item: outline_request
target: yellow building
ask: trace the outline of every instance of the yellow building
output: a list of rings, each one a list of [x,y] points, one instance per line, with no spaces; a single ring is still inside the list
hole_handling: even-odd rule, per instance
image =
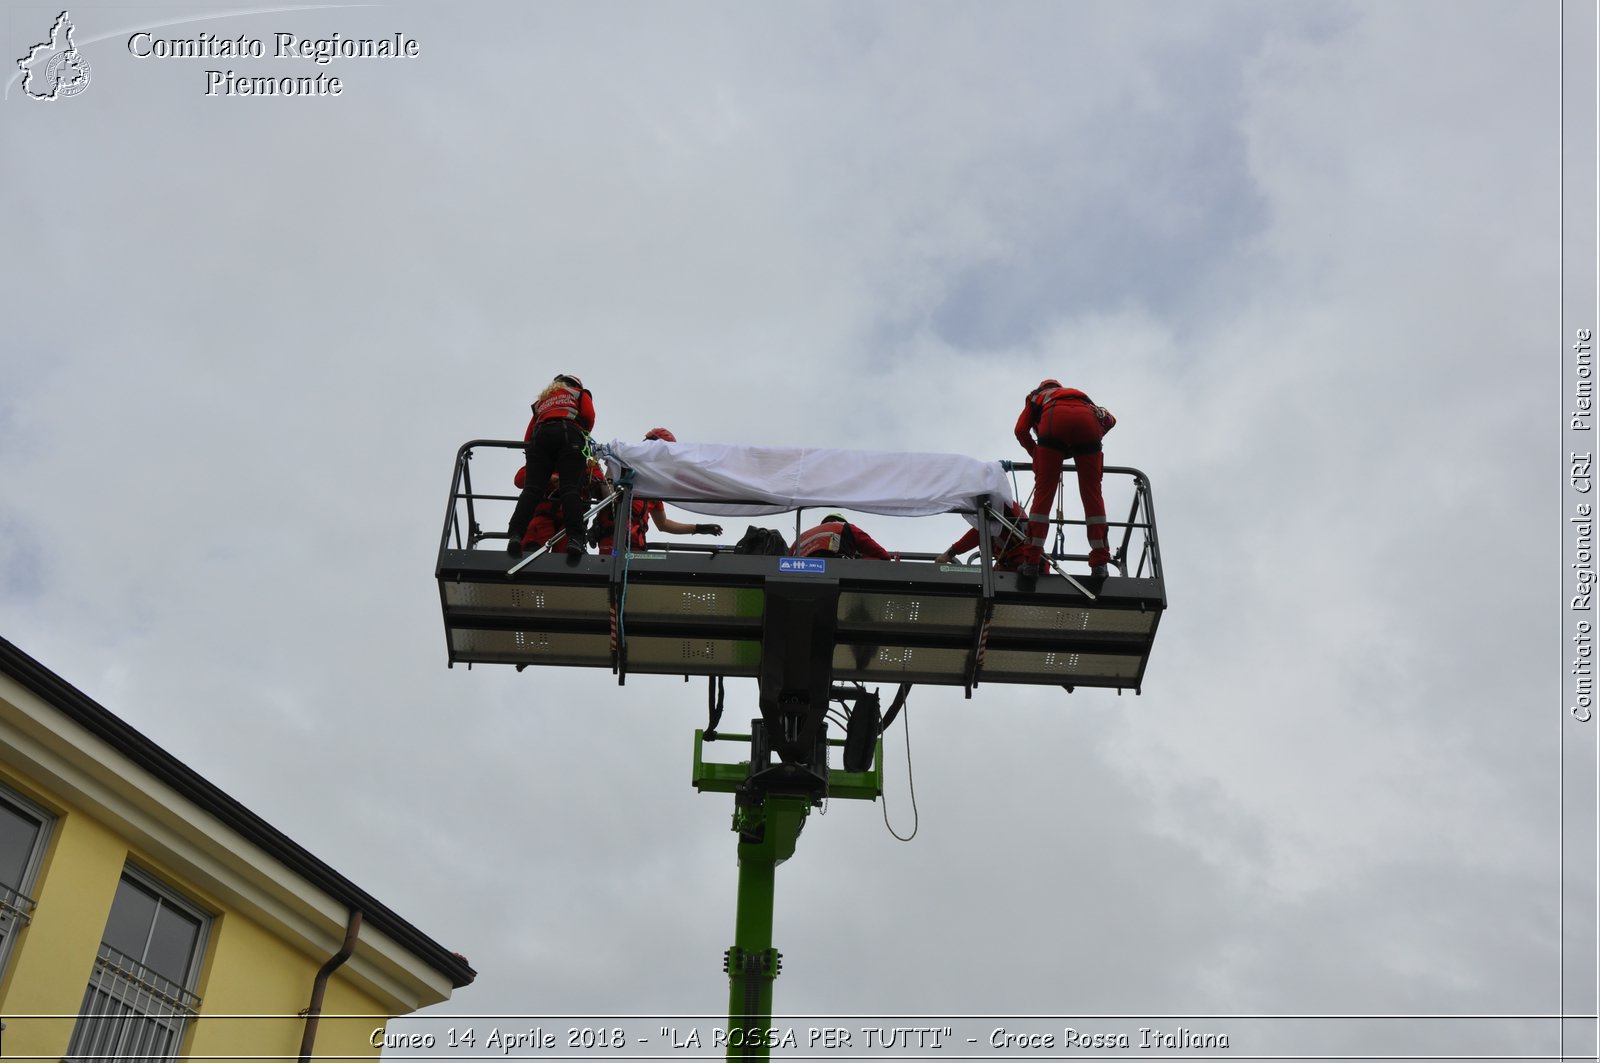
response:
[[[386,1020],[443,1001],[475,977],[469,965],[8,641],[0,638],[0,1023],[0,1058],[147,1060],[226,1058],[373,1058],[380,1055]]]

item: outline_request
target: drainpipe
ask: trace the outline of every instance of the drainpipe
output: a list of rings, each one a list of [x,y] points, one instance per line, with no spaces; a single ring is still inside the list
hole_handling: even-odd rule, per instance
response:
[[[305,1013],[306,1019],[299,1055],[299,1063],[308,1063],[312,1058],[312,1053],[328,981],[333,973],[347,961],[353,953],[362,922],[362,912],[351,908],[345,937],[341,949],[326,961],[319,970],[314,981],[310,1003]]]

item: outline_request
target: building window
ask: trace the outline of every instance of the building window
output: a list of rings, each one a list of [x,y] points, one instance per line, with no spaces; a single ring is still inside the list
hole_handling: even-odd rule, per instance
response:
[[[4,974],[11,947],[20,930],[29,923],[36,903],[30,896],[48,836],[52,817],[42,810],[7,790],[0,789],[0,975]]]
[[[186,1023],[195,1016],[200,1000],[193,993],[208,923],[206,916],[143,874],[128,867],[120,881],[66,1059],[70,1061],[136,1060],[146,1063],[176,1059]]]

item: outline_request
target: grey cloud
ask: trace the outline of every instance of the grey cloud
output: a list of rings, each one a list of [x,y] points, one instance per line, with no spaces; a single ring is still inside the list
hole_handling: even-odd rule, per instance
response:
[[[447,669],[432,568],[454,449],[467,438],[520,438],[537,381],[579,371],[595,390],[601,438],[635,438],[657,423],[701,441],[852,446],[1020,458],[1010,424],[1041,376],[1069,377],[1119,413],[1106,458],[1152,475],[1172,596],[1142,696],[1026,690],[919,691],[911,713],[921,831],[907,846],[888,839],[877,807],[835,801],[778,875],[784,1010],[1295,1011],[1543,1008],[1556,956],[1554,720],[1540,700],[1557,657],[1538,629],[1548,561],[1541,421],[1553,381],[1538,356],[1554,286],[1549,78],[1555,26],[1517,5],[1146,5],[824,5],[479,5],[477,22],[426,8],[316,14],[327,29],[414,32],[429,57],[417,68],[350,68],[351,96],[298,103],[197,98],[197,69],[94,57],[95,84],[47,113],[13,106],[0,233],[33,256],[0,293],[0,308],[30,331],[6,360],[0,618],[17,642],[473,962],[482,974],[450,1007],[473,1012],[721,1009],[736,867],[727,800],[688,787],[689,734],[705,712],[702,686],[567,670]],[[952,518],[885,527],[897,546],[940,550],[962,530]],[[890,816],[908,827],[900,735],[892,732]],[[1361,1045],[1397,1053],[1423,1032],[1384,1028]],[[510,466],[481,458],[474,474],[509,489]]]

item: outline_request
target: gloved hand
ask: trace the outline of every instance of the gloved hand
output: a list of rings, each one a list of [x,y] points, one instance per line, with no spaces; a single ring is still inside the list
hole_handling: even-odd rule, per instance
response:
[[[695,534],[700,534],[718,536],[723,535],[723,529],[720,524],[707,523],[695,525]]]
[[[953,556],[948,550],[935,558],[934,563],[942,565],[946,565],[953,562]]]

